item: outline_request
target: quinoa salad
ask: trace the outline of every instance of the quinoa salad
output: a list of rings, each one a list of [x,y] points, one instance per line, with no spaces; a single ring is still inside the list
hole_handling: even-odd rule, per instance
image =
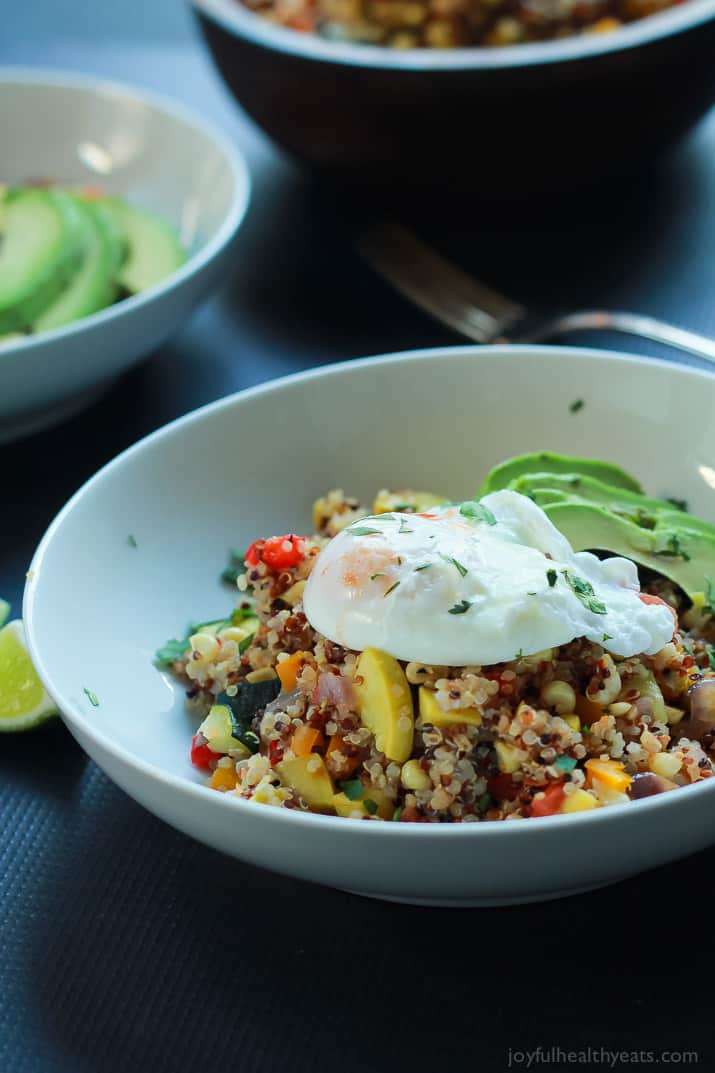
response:
[[[313,533],[259,536],[244,553],[233,552],[221,579],[237,593],[236,607],[222,619],[191,625],[182,639],[169,641],[156,653],[155,664],[182,685],[197,726],[186,755],[213,790],[261,805],[376,822],[454,823],[538,818],[628,804],[713,777],[715,756],[715,528],[689,514],[681,500],[645,496],[635,478],[613,464],[541,453],[508,460],[490,472],[475,499],[449,503],[437,493],[383,490],[368,504],[334,489],[313,503]]]
[[[609,33],[624,25],[667,9],[683,0],[237,0],[266,20],[297,31],[317,34],[330,40],[384,46],[392,48],[449,48],[475,46],[502,47],[537,41],[551,40],[587,33]]]

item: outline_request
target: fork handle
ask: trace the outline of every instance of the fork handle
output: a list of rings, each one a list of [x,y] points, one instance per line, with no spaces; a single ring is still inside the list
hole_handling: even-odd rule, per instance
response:
[[[587,311],[562,316],[546,322],[520,336],[519,342],[538,342],[574,332],[597,330],[618,332],[646,338],[693,354],[711,363],[715,363],[715,340],[691,331],[683,329],[648,316],[624,312]]]

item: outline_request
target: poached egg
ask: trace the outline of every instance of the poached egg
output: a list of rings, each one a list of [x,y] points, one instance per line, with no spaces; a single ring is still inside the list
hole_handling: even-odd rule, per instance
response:
[[[304,591],[304,611],[312,627],[331,640],[357,652],[373,646],[402,660],[449,666],[484,665],[505,662],[585,637],[617,655],[654,654],[673,637],[673,615],[665,603],[645,604],[641,599],[636,567],[631,561],[617,556],[602,561],[589,552],[576,552],[531,498],[503,489],[474,502],[439,507],[423,514],[388,513],[361,519],[334,537],[318,555]]]

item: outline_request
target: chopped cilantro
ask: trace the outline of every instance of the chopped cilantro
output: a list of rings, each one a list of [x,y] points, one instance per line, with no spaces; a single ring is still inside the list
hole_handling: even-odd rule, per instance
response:
[[[341,783],[341,790],[350,801],[356,801],[362,798],[364,791],[364,787],[362,781],[359,779],[355,779]]]
[[[429,568],[434,564],[431,563],[426,563],[414,568],[415,572],[420,572],[425,570]]]
[[[254,634],[251,634],[241,640],[238,644],[239,654],[243,655],[250,646],[254,638]]]
[[[94,693],[85,687],[83,687],[83,692],[85,693],[91,704],[95,708],[99,706],[99,700],[95,693]]]
[[[536,596],[538,592],[534,591],[528,591],[527,594],[529,596]]]
[[[707,653],[708,661],[710,669],[715,670],[715,649],[711,646],[707,646]]]
[[[370,815],[374,815],[378,812],[378,807],[377,803],[373,800],[369,798],[366,798],[362,801],[365,808]]]
[[[569,406],[569,411],[573,414],[578,412],[585,406],[584,400],[579,398],[573,401]]]
[[[415,531],[407,525],[405,519],[400,519],[400,527],[398,531],[398,535],[407,534]]]
[[[492,807],[493,801],[492,795],[486,791],[485,793],[481,795],[477,803],[480,812],[485,813]]]
[[[392,822],[399,822],[403,811],[403,806],[399,805],[394,811],[392,818]]]
[[[393,585],[388,588],[383,595],[383,598],[387,596],[391,593],[401,584],[399,580],[395,582],[394,581]]]
[[[220,576],[222,581],[235,585],[239,575],[243,573],[245,568],[245,552],[234,549],[231,549],[229,553],[229,561],[227,566],[222,572]]]
[[[685,561],[690,561],[690,555],[682,548],[680,538],[677,534],[673,534],[669,539],[667,543],[669,551],[661,554],[671,554],[681,558]]]
[[[454,558],[440,553],[440,557],[446,562],[452,565],[457,569],[461,576],[461,577],[465,577],[467,575],[468,571],[466,567]]]
[[[567,570],[560,571],[564,577],[576,596],[587,609],[593,613],[598,614],[607,614],[607,608],[596,596],[592,586],[589,582],[577,575],[571,573]]]
[[[404,503],[400,503],[394,505],[394,510],[398,512],[411,511],[416,511],[416,504]]]
[[[239,607],[233,610],[230,618],[189,624],[185,636],[181,639],[170,639],[155,652],[154,663],[158,668],[169,666],[184,656],[189,648],[190,636],[208,627],[212,627],[215,633],[231,625],[240,625],[243,620],[254,617],[254,611],[250,608]],[[244,639],[239,645],[239,651],[244,651],[251,639]]]
[[[448,610],[448,613],[455,615],[466,613],[472,605],[470,601],[463,599]]]
[[[496,519],[492,512],[485,506],[479,502],[469,501],[461,504],[460,509],[460,514],[472,520],[483,521],[490,525],[496,525]]]
[[[182,640],[170,639],[156,651],[154,659],[155,665],[160,666],[168,666],[181,659],[188,649],[188,637]]]
[[[581,730],[581,734],[584,735],[590,735],[592,732],[589,725],[582,725]]]
[[[373,581],[378,578],[386,576],[385,575],[385,574],[381,572],[377,572],[370,575],[370,580]]]
[[[611,639],[613,639],[612,636],[604,632],[602,638],[602,642],[605,642]]]
[[[138,546],[135,536],[131,532],[127,537],[127,543],[133,548],[137,548]]]
[[[687,502],[686,500],[674,497],[665,497],[665,501],[669,503],[673,506],[678,510],[683,512],[687,512]]]
[[[349,527],[346,531],[348,534],[356,536],[364,536],[369,535],[378,534],[382,531],[371,527],[361,526],[356,527]]]
[[[520,648],[515,655],[514,659],[522,659],[524,655],[523,649],[521,648]]]
[[[556,583],[557,579],[557,571],[554,569],[549,569],[546,573],[548,583],[550,587],[554,587]]]
[[[577,765],[577,761],[576,759],[566,755],[562,755],[557,758],[554,765],[557,768],[562,771],[569,772],[573,771]]]

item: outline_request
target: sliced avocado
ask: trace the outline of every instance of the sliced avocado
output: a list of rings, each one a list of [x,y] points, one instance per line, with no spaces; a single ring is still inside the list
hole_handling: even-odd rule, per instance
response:
[[[706,577],[715,577],[715,538],[712,534],[690,530],[681,525],[676,526],[660,524],[654,529],[643,528],[625,518],[612,513],[604,507],[585,502],[569,501],[547,505],[543,508],[552,522],[568,539],[575,551],[588,550],[604,550],[630,559],[672,580],[690,596],[706,589]]]
[[[166,223],[150,214],[128,205],[118,198],[104,198],[99,202],[114,218],[116,227],[126,235],[128,246],[127,256],[119,276],[119,284],[133,295],[155,285],[180,267],[186,261],[186,254],[174,232]]]
[[[118,289],[116,279],[126,252],[124,236],[116,228],[113,216],[97,203],[82,200],[73,195],[80,217],[84,249],[84,256],[79,267],[64,289],[36,320],[32,328],[38,332],[56,328],[93,313],[111,304],[116,298]]]
[[[691,515],[674,506],[672,502],[642,495],[612,486],[593,478],[577,474],[545,474],[526,475],[511,482],[509,488],[528,496],[542,508],[553,502],[589,502],[601,506],[643,528],[650,529],[661,528],[685,529],[711,535],[715,540],[715,526]]]
[[[601,460],[569,457],[549,452],[540,452],[514,457],[494,467],[487,476],[478,494],[480,497],[497,490],[508,487],[512,481],[529,473],[543,473],[578,474],[595,478],[617,487],[640,493],[642,489],[638,482],[619,466]]]
[[[62,290],[79,266],[83,253],[82,230],[80,214],[74,199],[61,190],[41,188],[9,190],[3,199],[2,238],[0,245],[0,335],[28,329]]]
[[[569,495],[574,495],[599,505],[618,510],[642,510],[646,512],[677,511],[672,502],[646,496],[640,493],[616,486],[598,478],[581,473],[535,472],[521,475],[510,482],[508,488],[529,496],[534,488],[541,490],[551,489]]]

